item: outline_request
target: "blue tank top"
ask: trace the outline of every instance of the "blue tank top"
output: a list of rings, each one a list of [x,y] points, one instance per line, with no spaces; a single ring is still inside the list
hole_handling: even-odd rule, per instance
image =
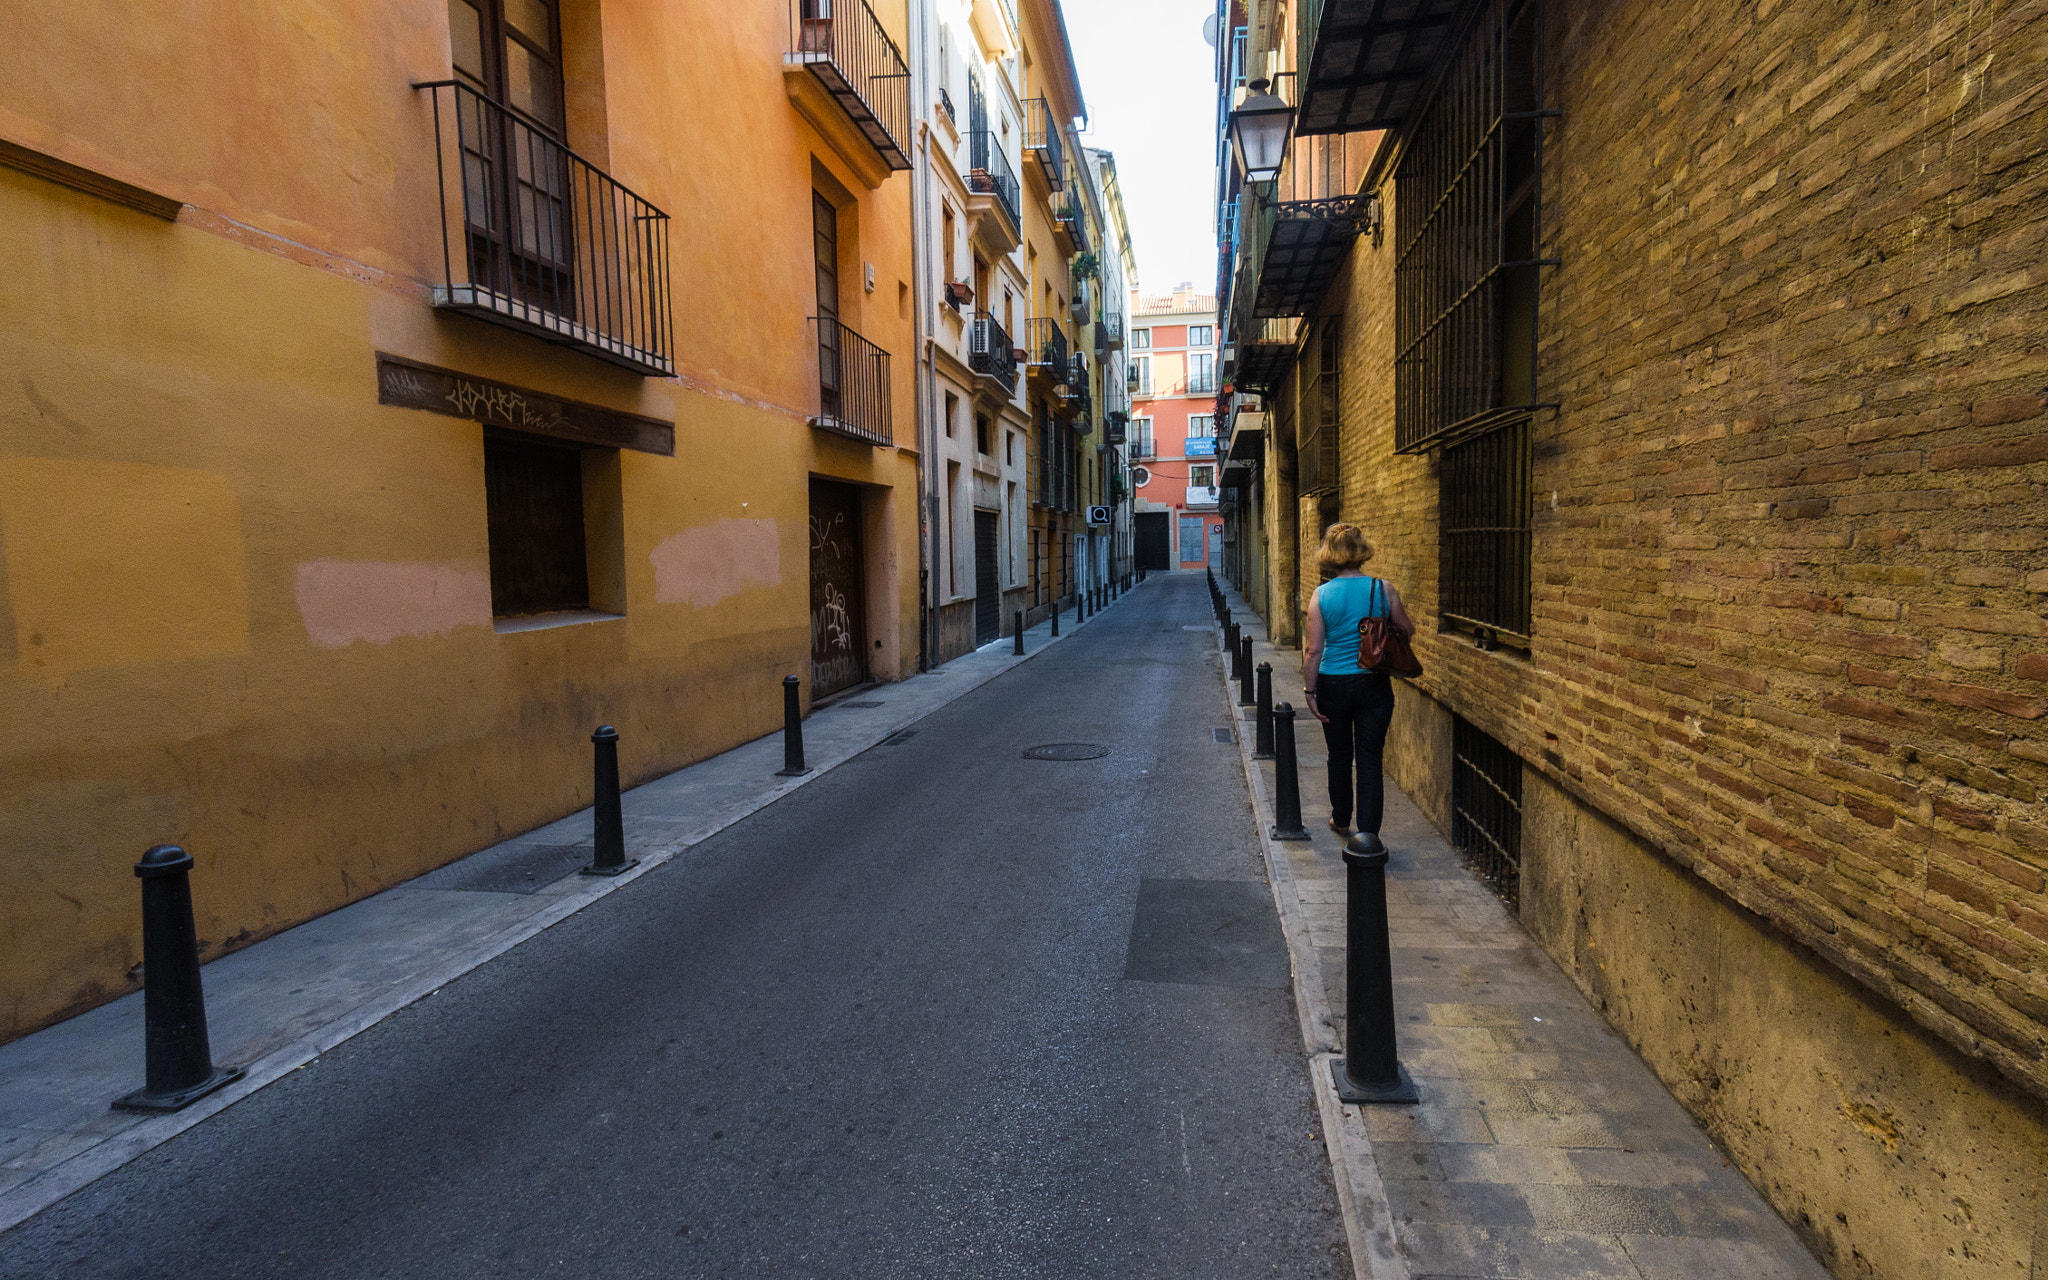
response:
[[[1359,640],[1358,625],[1369,616],[1386,616],[1387,601],[1384,589],[1375,577],[1335,577],[1319,586],[1314,597],[1323,618],[1325,646],[1319,665],[1320,674],[1343,675],[1364,673],[1358,663]]]

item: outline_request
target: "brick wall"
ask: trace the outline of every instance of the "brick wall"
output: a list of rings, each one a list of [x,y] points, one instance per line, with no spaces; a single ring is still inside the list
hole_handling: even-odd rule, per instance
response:
[[[1436,632],[1436,463],[1392,454],[1392,242],[1361,241],[1325,309],[1345,316],[1341,513],[1366,525],[1420,624],[1425,691],[1511,745],[1536,768],[1967,1053],[2048,1098],[2048,820],[2039,801],[2048,781],[2048,245],[2048,25],[2038,4],[1569,5],[1551,2],[1548,65],[1557,120],[1545,150],[1545,250],[1565,263],[1545,280],[1540,390],[1563,408],[1535,424],[1534,650],[1486,652]],[[1317,511],[1302,503],[1302,545],[1312,548]]]

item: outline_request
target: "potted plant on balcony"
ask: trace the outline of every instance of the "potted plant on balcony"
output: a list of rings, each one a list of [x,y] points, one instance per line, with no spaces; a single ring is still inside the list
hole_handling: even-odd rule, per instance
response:
[[[965,281],[950,281],[944,285],[944,300],[957,311],[973,299],[973,289],[970,283]]]
[[[1075,257],[1071,269],[1073,277],[1080,280],[1091,280],[1097,277],[1100,269],[1098,256],[1092,251],[1084,251]]]

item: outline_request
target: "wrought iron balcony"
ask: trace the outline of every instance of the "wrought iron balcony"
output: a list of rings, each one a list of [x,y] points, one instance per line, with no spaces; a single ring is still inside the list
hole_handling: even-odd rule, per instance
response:
[[[993,196],[1008,217],[1013,228],[1021,230],[1021,197],[1018,179],[1001,146],[1001,141],[985,128],[970,133],[970,171],[965,175],[969,191]]]
[[[1025,102],[1025,125],[1024,146],[1035,158],[1050,189],[1058,192],[1065,182],[1065,153],[1059,122],[1053,118],[1048,101],[1042,97]]]
[[[872,445],[893,445],[889,354],[833,317],[813,317],[819,336],[820,410],[811,425]]]
[[[905,146],[910,136],[910,78],[907,64],[865,0],[788,0],[790,51],[784,63],[804,66],[833,98],[892,170],[907,170],[912,166]]]
[[[1088,251],[1090,244],[1087,228],[1082,190],[1078,183],[1070,183],[1067,188],[1056,200],[1057,231],[1063,232],[1072,245],[1071,252],[1079,254]]]
[[[1189,377],[1185,384],[1185,394],[1193,395],[1202,394],[1215,394],[1217,390],[1217,382],[1213,373],[1206,375],[1197,375]]]
[[[974,318],[970,341],[969,364],[973,372],[994,378],[1008,395],[1015,393],[1017,375],[1013,339],[992,316],[985,312],[977,312]]]
[[[1123,445],[1126,441],[1129,419],[1128,413],[1120,410],[1111,410],[1105,414],[1105,430],[1104,443],[1110,445]]]
[[[1119,313],[1111,312],[1100,317],[1098,321],[1107,335],[1108,346],[1113,350],[1123,350],[1125,343],[1125,329],[1123,316]]]
[[[948,119],[957,122],[957,115],[955,106],[947,89],[943,85],[938,88],[938,96],[939,104],[945,113]]]
[[[1304,69],[1295,127],[1296,136],[1335,134],[1382,129],[1400,125],[1408,118],[1459,16],[1460,0],[1420,0],[1393,6],[1374,0],[1303,0],[1299,17],[1297,66]]]
[[[1054,385],[1065,382],[1070,364],[1068,341],[1060,321],[1050,317],[1037,317],[1027,320],[1025,333],[1030,372],[1049,378]]]
[[[568,345],[643,374],[674,375],[667,214],[592,165],[539,125],[460,81],[438,81],[415,86],[432,93],[443,250],[442,282],[433,288],[434,304]]]
[[[1293,317],[1277,317],[1251,321],[1249,326],[1235,336],[1235,362],[1232,373],[1233,385],[1243,389],[1267,389],[1277,385],[1294,362],[1299,322]]]

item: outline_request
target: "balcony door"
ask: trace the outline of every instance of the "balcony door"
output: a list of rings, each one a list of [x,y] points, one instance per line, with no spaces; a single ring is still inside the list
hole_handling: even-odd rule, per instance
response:
[[[837,421],[841,412],[841,345],[839,329],[839,304],[837,218],[835,206],[824,196],[813,191],[814,262],[819,338],[819,367],[821,398],[821,417]]]
[[[555,0],[448,0],[452,56],[457,77],[486,101],[459,96],[470,282],[515,308],[568,318],[575,312],[574,248],[558,15]]]

